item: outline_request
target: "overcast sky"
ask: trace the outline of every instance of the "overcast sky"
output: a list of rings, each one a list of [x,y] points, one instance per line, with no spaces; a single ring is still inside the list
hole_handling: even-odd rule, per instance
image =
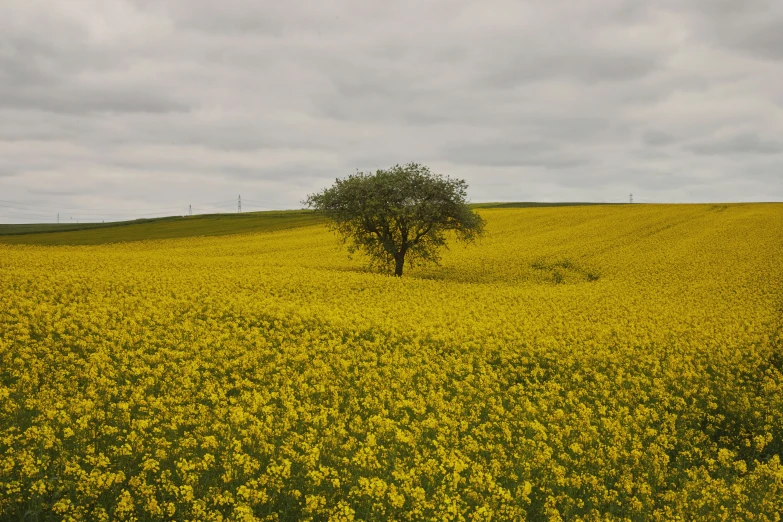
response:
[[[243,195],[245,210],[298,208],[304,196],[354,172],[414,161],[429,165],[433,171],[467,179],[472,201],[626,201],[630,192],[641,202],[782,201],[783,190],[783,2],[779,0],[529,0],[283,1],[189,0],[1,0],[0,5],[0,222],[51,221],[59,209],[64,219],[112,219],[174,213],[236,210],[236,195]]]

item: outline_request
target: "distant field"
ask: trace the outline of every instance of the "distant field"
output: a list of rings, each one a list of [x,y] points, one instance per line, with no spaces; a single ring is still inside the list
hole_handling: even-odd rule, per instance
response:
[[[241,233],[274,231],[319,223],[320,218],[310,211],[300,210],[276,211],[201,215],[185,217],[172,217],[109,223],[66,224],[0,225],[0,244],[83,245],[200,236],[216,236]]]
[[[90,230],[8,236],[51,246],[0,244],[0,520],[183,520],[271,522],[388,520],[405,521],[781,521],[783,495],[783,204],[625,205],[478,209],[487,222],[485,237],[468,246],[453,244],[439,266],[411,268],[402,279],[369,272],[360,256],[349,257],[339,239],[305,212],[204,216]],[[53,241],[112,244],[54,245]]]
[[[319,223],[321,219],[312,212],[305,210],[212,214],[183,217],[177,216],[105,223],[21,224],[0,224],[0,244],[81,245],[201,236],[217,236],[239,233],[273,231]],[[523,208],[598,205],[601,203],[548,203],[526,202],[474,203],[473,208]]]
[[[141,220],[131,222],[89,223],[44,223],[22,224],[0,224],[0,236],[14,234],[29,234],[51,232],[59,232],[73,230],[82,230],[106,227],[112,227],[129,223],[138,223],[169,219],[172,218],[159,218],[155,219]]]
[[[578,202],[496,202],[494,203],[476,203],[472,205],[475,208],[534,208],[557,207],[586,206],[605,205],[613,205],[617,203]]]

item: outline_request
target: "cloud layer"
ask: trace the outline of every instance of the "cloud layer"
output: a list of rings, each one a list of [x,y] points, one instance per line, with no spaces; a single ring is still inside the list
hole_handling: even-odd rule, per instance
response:
[[[783,201],[783,3],[776,0],[664,0],[656,3],[626,0],[430,1],[370,2],[263,2],[187,0],[5,0],[0,7],[0,222],[43,221],[62,207],[85,218],[116,219],[152,211],[182,213],[191,202],[197,211],[232,210],[237,193],[255,203],[244,208],[296,208],[304,196],[351,172],[413,161],[426,163],[436,171],[467,179],[473,201],[526,200],[623,201],[633,191],[636,201]]]

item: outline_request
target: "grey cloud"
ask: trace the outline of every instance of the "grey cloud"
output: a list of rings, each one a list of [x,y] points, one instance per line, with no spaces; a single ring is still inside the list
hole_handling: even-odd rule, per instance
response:
[[[0,107],[20,109],[25,108],[61,113],[79,113],[102,112],[115,113],[136,112],[163,113],[188,111],[187,105],[165,96],[161,96],[156,93],[124,88],[106,90],[90,86],[62,86],[52,85],[45,88],[29,88],[22,90],[6,90],[0,87]]]
[[[648,75],[658,67],[658,57],[633,54],[624,54],[620,52],[590,52],[573,51],[566,54],[527,54],[523,51],[510,59],[497,70],[486,75],[480,82],[489,87],[504,88],[515,87],[522,83],[560,77],[571,78],[586,82],[600,82],[627,81]]]
[[[746,133],[726,138],[722,138],[690,145],[688,149],[695,153],[705,155],[753,154],[778,154],[783,153],[783,143],[764,139],[753,133]]]
[[[747,53],[757,58],[777,60],[783,60],[783,4],[775,0],[747,0],[740,2],[729,0],[692,0],[688,2],[671,2],[668,8],[674,11],[680,11],[688,16],[693,23],[693,31],[715,45],[732,49]]]
[[[283,27],[271,17],[264,15],[263,11],[250,13],[245,12],[240,4],[224,3],[224,9],[217,11],[209,9],[202,9],[185,6],[177,13],[176,23],[184,28],[210,32],[225,33],[241,33],[264,34],[279,36],[283,34]]]
[[[775,18],[766,20],[758,25],[752,30],[736,38],[736,44],[740,47],[756,55],[776,60],[783,61],[783,13]]]
[[[567,151],[546,142],[526,141],[501,141],[497,140],[488,143],[464,144],[449,147],[445,149],[442,158],[448,158],[452,161],[473,165],[489,167],[496,166],[504,167],[515,166],[538,166],[550,168],[563,168],[590,164],[590,158],[571,154]]]
[[[171,112],[188,110],[188,106],[174,95],[161,89],[153,72],[140,70],[131,52],[107,49],[92,42],[86,30],[67,23],[58,24],[51,21],[51,14],[43,17],[43,26],[53,25],[51,33],[38,32],[37,20],[27,20],[27,31],[21,30],[22,23],[16,24],[0,21],[0,108],[41,110],[58,113],[110,112]]]
[[[53,196],[70,196],[79,195],[82,191],[79,189],[53,189],[47,188],[33,187],[28,189],[28,193],[36,195]]]
[[[654,130],[649,130],[644,133],[643,138],[644,142],[649,145],[658,146],[668,145],[676,142],[677,138],[670,134],[665,132]]]

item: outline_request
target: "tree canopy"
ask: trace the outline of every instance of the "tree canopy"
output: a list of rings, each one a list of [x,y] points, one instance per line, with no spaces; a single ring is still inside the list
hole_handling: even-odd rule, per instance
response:
[[[467,186],[465,181],[431,173],[428,167],[415,163],[411,163],[371,173],[358,172],[343,179],[337,179],[334,185],[308,197],[303,202],[306,206],[324,214],[330,221],[332,228],[340,234],[351,252],[361,251],[368,255],[371,264],[379,268],[394,267],[395,275],[402,276],[405,261],[414,264],[439,261],[439,248],[446,246],[447,232],[454,231],[458,239],[468,242],[473,240],[483,232],[485,221],[466,204]]]

